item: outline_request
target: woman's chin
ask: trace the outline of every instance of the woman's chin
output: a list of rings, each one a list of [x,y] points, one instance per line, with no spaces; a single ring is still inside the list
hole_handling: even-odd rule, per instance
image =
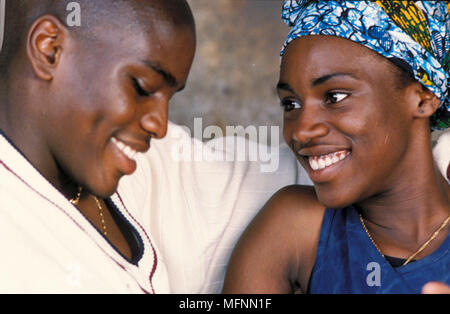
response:
[[[321,193],[316,190],[317,196],[320,203],[325,207],[331,209],[339,209],[344,208],[352,204],[354,203],[350,200],[343,199],[339,196],[341,195],[335,196],[331,195],[328,193]]]

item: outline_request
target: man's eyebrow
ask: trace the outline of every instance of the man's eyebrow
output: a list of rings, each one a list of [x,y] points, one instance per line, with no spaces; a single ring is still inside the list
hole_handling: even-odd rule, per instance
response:
[[[161,75],[164,79],[171,87],[175,87],[179,85],[175,77],[169,72],[163,69],[159,64],[152,61],[145,60],[147,61],[143,61],[143,63],[154,71]],[[179,91],[185,88],[184,84],[179,90]]]
[[[335,77],[340,76],[348,76],[354,78],[352,79],[356,79],[356,78],[353,74],[341,72],[335,72],[337,73],[333,73],[326,75],[323,76],[313,80],[311,86],[314,87],[323,84],[329,80]]]

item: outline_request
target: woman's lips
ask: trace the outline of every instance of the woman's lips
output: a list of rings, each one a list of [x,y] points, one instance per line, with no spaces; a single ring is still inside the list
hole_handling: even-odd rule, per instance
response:
[[[309,164],[312,170],[315,171],[321,170],[325,168],[333,165],[338,163],[347,157],[350,153],[350,151],[346,150],[342,150],[344,151],[340,151],[318,156],[309,156],[308,158]]]
[[[326,182],[330,180],[337,174],[338,170],[348,159],[351,155],[351,150],[340,150],[334,152],[318,155],[302,156],[306,163],[306,168],[309,174],[311,180],[315,183],[322,183]]]

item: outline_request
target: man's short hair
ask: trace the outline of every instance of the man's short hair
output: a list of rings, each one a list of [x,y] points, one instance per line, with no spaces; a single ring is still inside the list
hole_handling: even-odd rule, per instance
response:
[[[152,17],[161,16],[177,26],[189,26],[195,29],[192,13],[186,0],[100,0],[80,0],[76,1],[80,6],[82,19],[80,27],[70,27],[71,33],[83,38],[95,38],[98,34],[100,29],[104,30],[109,27],[115,31],[120,30],[142,31],[151,27]],[[0,78],[7,78],[10,63],[20,49],[24,47],[29,29],[36,19],[45,14],[50,14],[55,16],[67,26],[66,21],[68,13],[67,6],[72,1],[66,0],[0,0],[4,5],[6,2],[6,12],[4,22],[4,31],[3,48],[0,52]]]

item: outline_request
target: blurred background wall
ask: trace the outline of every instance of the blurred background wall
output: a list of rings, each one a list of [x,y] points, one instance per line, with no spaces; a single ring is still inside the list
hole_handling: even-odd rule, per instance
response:
[[[186,89],[175,96],[171,103],[170,120],[178,124],[188,126],[193,133],[194,118],[203,117],[203,128],[210,125],[216,125],[220,127],[241,125],[245,127],[250,125],[261,126],[282,125],[282,113],[277,96],[275,87],[278,81],[280,60],[279,53],[289,28],[281,21],[281,12],[282,0],[188,0],[196,20],[197,30],[197,52]]]

